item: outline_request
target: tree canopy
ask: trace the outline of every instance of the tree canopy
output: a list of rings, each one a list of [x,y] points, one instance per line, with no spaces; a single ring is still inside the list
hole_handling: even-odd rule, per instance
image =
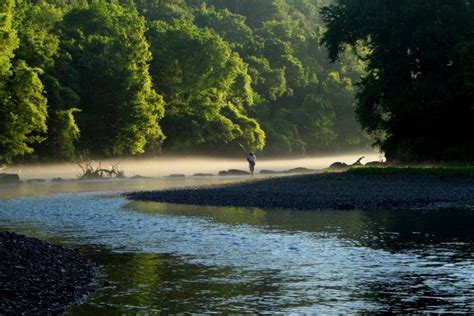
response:
[[[354,49],[364,46],[368,53],[362,56],[367,63],[367,71],[360,83],[360,90],[357,95],[357,118],[366,130],[378,136],[379,144],[390,161],[411,161],[474,160],[474,98],[472,82],[474,51],[474,8],[470,0],[415,0],[385,1],[339,0],[321,10],[328,29],[323,38],[323,43],[328,48],[329,56],[334,62],[348,46]]]
[[[239,144],[267,155],[298,155],[366,147],[370,140],[355,121],[355,83],[363,72],[362,64],[350,53],[345,53],[336,65],[329,62],[326,49],[320,44],[325,28],[318,10],[330,0],[247,0],[231,1],[209,0],[42,0],[4,0],[0,6],[0,160],[4,162],[29,154],[30,159],[75,159],[79,157],[136,155],[162,152],[176,153],[190,152],[226,154],[240,152]]]
[[[10,162],[13,157],[33,153],[32,145],[43,140],[47,129],[46,122],[46,99],[43,93],[43,85],[40,79],[41,69],[29,66],[23,59],[15,58],[15,52],[19,46],[18,34],[15,23],[17,20],[15,2],[11,0],[7,0],[0,4],[0,125],[0,161]]]

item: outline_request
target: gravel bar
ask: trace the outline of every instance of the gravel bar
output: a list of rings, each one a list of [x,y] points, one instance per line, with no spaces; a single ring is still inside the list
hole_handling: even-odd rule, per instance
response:
[[[92,286],[97,270],[95,264],[83,257],[78,251],[49,244],[39,240],[8,232],[0,232],[0,315],[47,315],[64,313],[68,305],[80,301],[92,290]]]
[[[275,178],[249,181],[235,184],[203,187],[194,187],[156,191],[135,192],[126,194],[129,199],[170,203],[196,205],[272,208],[302,210],[346,210],[359,209],[363,210],[414,209],[446,209],[450,208],[469,209],[474,209],[474,177],[453,177],[422,175],[356,175],[344,173],[324,173],[307,175]]]

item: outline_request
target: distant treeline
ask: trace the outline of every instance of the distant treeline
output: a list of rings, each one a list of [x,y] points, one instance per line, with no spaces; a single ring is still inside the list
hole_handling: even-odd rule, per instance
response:
[[[318,11],[330,0],[89,0],[1,0],[0,5],[0,162],[10,162],[15,158],[72,160],[79,157],[153,154],[161,152],[179,153],[184,152],[217,154],[241,151],[240,143],[249,150],[263,151],[267,154],[294,155],[325,152],[366,146],[371,142],[356,122],[354,85],[364,71],[364,64],[350,51],[344,54],[337,63],[331,64],[321,43],[325,29]]]

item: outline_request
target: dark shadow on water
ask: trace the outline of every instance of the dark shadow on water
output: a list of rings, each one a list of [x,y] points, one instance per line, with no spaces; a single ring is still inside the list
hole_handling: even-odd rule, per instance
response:
[[[258,282],[246,282],[245,277],[233,269],[225,268],[210,267],[187,263],[180,258],[167,254],[113,253],[105,249],[85,247],[80,249],[90,258],[99,264],[102,268],[98,289],[86,303],[69,308],[68,315],[99,315],[146,312],[176,313],[187,311],[203,313],[211,308],[222,312],[237,311],[245,311],[237,299],[236,305],[228,303],[238,297],[253,297],[257,300],[259,296],[270,295],[278,291],[274,280],[266,280],[263,274]],[[257,301],[253,304],[247,302],[249,310],[256,310],[258,305]]]
[[[352,240],[363,246],[395,252],[407,250],[425,249],[431,245],[437,245],[445,243],[451,243],[451,247],[459,248],[463,256],[471,254],[473,249],[474,233],[473,225],[474,221],[474,212],[460,210],[412,211],[414,210],[366,211],[355,210],[351,211],[303,211],[281,210],[265,210],[257,208],[242,208],[182,205],[150,202],[133,201],[126,206],[131,210],[151,214],[156,213],[174,216],[180,216],[206,218],[216,222],[229,225],[249,225],[267,229],[291,232],[312,232],[326,234],[334,234],[341,238]]]

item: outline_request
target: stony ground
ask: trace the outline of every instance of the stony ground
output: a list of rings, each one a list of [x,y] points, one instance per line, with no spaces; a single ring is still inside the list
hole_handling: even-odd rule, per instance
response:
[[[81,299],[91,290],[96,271],[95,265],[74,250],[48,244],[39,240],[8,232],[0,232],[0,315],[19,315],[24,314],[31,315],[56,314],[63,313],[68,305]]]
[[[131,199],[194,205],[233,206],[244,207],[279,208],[301,210],[336,209],[340,210],[361,209],[366,210],[389,209],[417,209],[463,208],[474,209],[474,177],[453,177],[406,175],[356,175],[341,173],[325,173],[251,181],[232,185],[178,189],[173,189],[161,191],[139,192],[130,193],[126,196]]]

